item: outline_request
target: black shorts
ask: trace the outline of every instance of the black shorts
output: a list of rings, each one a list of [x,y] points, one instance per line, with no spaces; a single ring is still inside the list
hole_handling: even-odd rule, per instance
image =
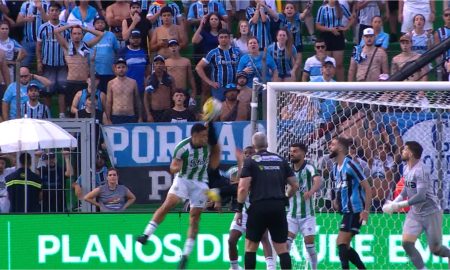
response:
[[[355,234],[358,234],[360,230],[360,228],[362,224],[359,220],[360,220],[360,213],[344,213],[343,216],[340,227],[340,230],[346,232],[351,232]]]
[[[122,115],[111,115],[111,120],[112,124],[120,124],[133,123],[137,123],[138,121],[138,116],[134,115],[130,116]]]
[[[247,211],[248,217],[246,227],[247,227],[246,234],[246,239],[255,242],[260,242],[262,237],[267,229],[269,230],[273,242],[278,243],[282,243],[286,242],[288,233],[288,226],[285,211],[285,200],[266,200],[264,201],[259,201],[252,203]]]
[[[391,11],[392,13],[392,11],[397,10],[399,9],[399,5],[398,0],[389,0],[388,3],[390,12]]]
[[[321,35],[322,38],[325,42],[327,49],[327,51],[343,51],[345,48],[345,37],[343,31],[340,31],[340,35],[336,37],[333,33],[329,32],[322,32]]]
[[[83,89],[86,89],[88,85],[86,81],[67,81],[66,84],[65,88],[61,89],[60,94],[64,94],[65,96],[66,106],[71,106],[72,102],[74,97],[77,92]]]

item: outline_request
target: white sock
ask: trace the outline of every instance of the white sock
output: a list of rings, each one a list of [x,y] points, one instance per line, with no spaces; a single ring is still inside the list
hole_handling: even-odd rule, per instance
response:
[[[315,245],[313,244],[306,244],[306,249],[309,256],[309,260],[311,267],[313,270],[317,269],[317,254],[315,249]]]
[[[192,251],[194,244],[195,240],[191,238],[188,238],[185,243],[183,251],[183,255],[184,255],[188,256]]]
[[[156,222],[152,221],[150,221],[146,227],[144,231],[144,234],[148,236],[151,236],[154,232],[158,226],[158,224]]]
[[[240,269],[239,267],[238,260],[232,260],[234,261],[230,261],[230,263],[231,269],[236,270]]]
[[[276,268],[275,261],[274,263],[273,257],[265,257],[266,265],[266,269],[269,270],[275,270]]]
[[[286,243],[287,243],[287,247],[289,253],[290,252],[292,247],[293,239],[292,237],[288,237]]]

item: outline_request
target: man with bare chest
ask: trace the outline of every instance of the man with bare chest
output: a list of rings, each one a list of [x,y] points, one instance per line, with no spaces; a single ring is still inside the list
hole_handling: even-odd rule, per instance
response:
[[[169,48],[168,41],[173,39],[177,40],[181,49],[185,48],[187,44],[187,37],[185,31],[181,26],[173,24],[173,10],[168,6],[164,6],[161,10],[161,15],[163,24],[155,29],[152,34],[151,42],[150,46],[153,51],[157,51],[158,54],[163,56],[163,57],[167,58],[171,55]]]
[[[141,104],[136,81],[126,76],[127,66],[125,59],[119,57],[114,66],[114,70],[117,77],[108,82],[107,90],[106,113],[106,119],[108,124],[114,124],[131,123],[142,122],[141,108]]]
[[[144,95],[144,106],[147,116],[147,122],[164,122],[164,111],[171,108],[171,101],[172,95],[174,91],[175,80],[167,73],[165,65],[165,61],[164,57],[160,55],[156,55],[153,60],[154,66],[154,71],[151,75],[149,79],[148,85],[145,90]]]
[[[182,89],[186,91],[188,88],[188,84],[190,85],[191,93],[190,92],[189,106],[195,106],[195,98],[197,94],[196,86],[192,70],[192,64],[190,59],[181,56],[179,50],[181,49],[177,40],[169,40],[168,44],[171,54],[169,58],[165,62],[165,66],[167,67],[167,71],[170,76],[177,79],[174,82],[176,88]]]
[[[252,89],[247,86],[247,82],[248,78],[247,77],[247,73],[242,71],[242,72],[237,73],[236,77],[237,85],[237,89],[239,89],[239,93],[237,97],[238,101],[244,104],[248,111],[250,112],[250,105],[252,97]]]
[[[412,51],[412,37],[408,34],[404,34],[400,39],[400,45],[402,52],[399,54],[393,57],[392,61],[391,72],[391,76],[397,72],[403,68],[407,64],[413,62],[419,58],[420,54]],[[407,78],[406,81],[416,81],[420,80],[425,81],[427,80],[427,76],[423,76],[426,72],[426,67],[424,67]]]
[[[130,6],[129,1],[125,0],[116,0],[116,2],[106,8],[106,19],[107,23],[111,28],[113,27],[117,27],[121,28],[123,20],[130,18]]]

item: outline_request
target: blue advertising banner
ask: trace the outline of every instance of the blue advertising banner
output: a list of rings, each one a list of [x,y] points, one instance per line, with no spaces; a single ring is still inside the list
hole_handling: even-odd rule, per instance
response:
[[[190,136],[190,130],[193,124],[191,121],[187,123],[157,123],[129,124],[109,126],[104,126],[103,128],[113,164],[117,167],[166,166],[170,164],[171,158],[176,145],[183,139]],[[236,164],[235,154],[236,148],[242,148],[251,144],[251,124],[248,120],[241,122],[216,122],[215,125],[222,151],[222,164],[227,165]],[[260,120],[258,130],[265,131],[265,122]]]

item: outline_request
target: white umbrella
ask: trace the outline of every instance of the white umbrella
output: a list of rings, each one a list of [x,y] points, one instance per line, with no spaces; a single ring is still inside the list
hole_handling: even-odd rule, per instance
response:
[[[7,153],[25,151],[44,149],[54,148],[77,147],[77,140],[70,134],[59,126],[49,121],[36,119],[23,118],[21,119],[16,119],[7,121],[0,123],[0,153]]]

